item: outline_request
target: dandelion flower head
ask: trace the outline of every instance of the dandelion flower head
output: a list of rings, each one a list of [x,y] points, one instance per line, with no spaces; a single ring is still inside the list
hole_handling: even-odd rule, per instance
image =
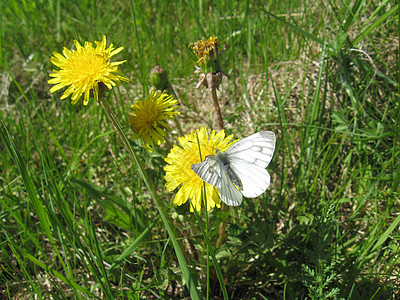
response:
[[[199,74],[199,80],[196,86],[196,88],[202,85],[209,88],[218,88],[222,81],[222,76],[223,74],[227,76],[221,67],[219,60],[219,55],[224,51],[218,52],[218,47],[221,45],[216,36],[212,36],[207,40],[199,40],[198,42],[192,43],[188,46],[193,50],[198,59],[196,63],[200,66],[195,66],[195,74]]]
[[[224,151],[236,141],[232,141],[233,135],[225,137],[224,129],[217,133],[215,131],[209,132],[206,127],[203,127],[183,137],[178,138],[180,146],[175,145],[165,159],[168,165],[164,167],[165,172],[166,188],[171,192],[180,187],[176,194],[173,202],[178,205],[183,205],[189,198],[191,201],[190,211],[200,211],[202,200],[202,191],[204,183],[207,202],[207,212],[215,207],[220,207],[220,201],[217,188],[214,187],[207,183],[203,182],[191,168],[191,166],[204,160],[207,155],[214,155],[216,150]]]
[[[209,56],[215,56],[214,60],[218,54],[218,47],[220,43],[217,38],[218,37],[212,36],[207,40],[199,40],[198,42],[192,43],[189,46],[194,52],[198,59],[200,59],[196,62],[200,64],[204,63]]]
[[[168,119],[173,119],[175,114],[179,114],[179,112],[175,111],[178,102],[169,95],[165,93],[159,93],[153,90],[148,97],[138,100],[131,106],[131,110],[129,114],[128,121],[129,125],[134,133],[134,138],[138,138],[142,139],[146,149],[151,152],[154,144],[158,145],[165,141],[166,131],[170,131],[171,129],[167,122]]]
[[[104,84],[109,90],[121,81],[130,82],[119,70],[118,66],[126,61],[110,62],[110,58],[123,50],[123,46],[114,50],[113,43],[106,49],[106,36],[103,36],[101,42],[95,41],[96,49],[91,42],[85,42],[83,48],[78,41],[74,40],[76,50],[70,50],[64,47],[62,55],[54,51],[50,62],[59,68],[48,75],[53,78],[47,82],[51,84],[56,84],[49,90],[52,93],[65,87],[68,87],[61,96],[61,100],[71,96],[72,104],[76,104],[84,93],[83,105],[88,105],[90,94],[99,102],[99,85]]]

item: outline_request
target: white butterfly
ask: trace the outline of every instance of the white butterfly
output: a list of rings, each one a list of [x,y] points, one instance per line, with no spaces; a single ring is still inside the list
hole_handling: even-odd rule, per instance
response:
[[[229,205],[236,206],[242,204],[242,196],[250,198],[255,198],[262,194],[267,189],[270,184],[270,176],[266,168],[269,164],[273,156],[276,141],[275,134],[270,131],[261,131],[245,138],[235,143],[224,152],[217,151],[216,155],[209,155],[202,162],[192,165],[191,168],[202,180],[218,188],[220,197],[222,201]]]

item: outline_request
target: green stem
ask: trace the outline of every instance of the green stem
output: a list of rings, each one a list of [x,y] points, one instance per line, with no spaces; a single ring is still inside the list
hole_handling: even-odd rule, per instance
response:
[[[228,214],[227,217],[222,220],[218,229],[218,234],[219,236],[216,242],[216,248],[218,249],[222,245],[225,240],[226,234],[226,229],[229,216]],[[229,208],[225,203],[222,203],[221,211],[224,213],[228,212]]]
[[[201,231],[203,235],[207,250],[207,299],[209,299],[209,290],[210,264],[209,255],[211,255],[212,265],[216,273],[220,285],[224,300],[228,300],[229,299],[221,268],[220,267],[217,259],[215,256],[215,251],[211,246],[208,225],[208,220],[207,209],[205,205],[205,216],[206,228],[203,226],[201,218],[196,210],[194,210],[194,213],[199,225]],[[203,184],[202,196],[204,200],[204,203],[207,203],[206,196],[205,188]]]
[[[212,90],[212,94],[214,106],[217,117],[218,123],[220,130],[224,129],[224,125],[221,112],[217,95],[215,87],[212,87],[211,92]],[[218,233],[219,235],[218,239],[216,243],[216,247],[219,248],[223,243],[225,239],[226,235],[227,219],[226,219],[221,222],[221,223],[218,229]],[[222,203],[222,210],[224,213],[228,211],[229,207]]]
[[[166,90],[168,94],[172,95],[176,100],[178,100],[177,93],[176,95],[175,91],[170,83],[168,82],[167,86],[168,86],[167,90]],[[181,126],[177,118],[175,116],[174,121],[176,126],[178,130],[180,136],[184,136],[184,134],[182,130]]]
[[[176,253],[177,258],[180,265],[183,277],[191,295],[191,299],[200,299],[197,289],[198,285],[194,277],[190,272],[184,255],[181,246],[176,239],[173,231],[173,227],[170,223],[165,214],[163,204],[160,200],[157,194],[153,184],[148,175],[142,163],[138,158],[131,146],[128,139],[122,130],[122,128],[115,117],[110,108],[107,102],[102,99],[99,99],[109,119],[113,124],[121,138],[124,144],[128,150],[135,162],[140,175],[144,181],[157,208],[160,214],[162,220],[167,230]]]

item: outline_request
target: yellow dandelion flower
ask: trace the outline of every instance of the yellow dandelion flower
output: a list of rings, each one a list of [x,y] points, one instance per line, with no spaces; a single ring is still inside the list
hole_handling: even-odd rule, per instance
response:
[[[160,145],[163,142],[165,142],[166,130],[170,131],[171,129],[166,121],[169,119],[173,119],[175,114],[179,114],[176,110],[178,101],[174,99],[169,95],[165,93],[160,93],[152,91],[149,96],[135,102],[131,107],[131,111],[129,114],[128,121],[129,125],[134,133],[134,138],[141,138],[147,150],[151,152],[154,144]]]
[[[209,132],[205,126],[179,139],[180,147],[175,145],[165,159],[168,165],[164,167],[165,173],[166,187],[168,191],[172,191],[179,187],[180,188],[175,197],[173,202],[178,205],[183,205],[189,198],[191,201],[191,211],[200,211],[202,200],[201,196],[204,182],[207,201],[207,212],[215,207],[220,207],[220,202],[218,190],[209,184],[202,181],[191,168],[192,165],[201,162],[207,155],[215,155],[216,149],[224,151],[232,145],[236,141],[232,141],[233,135],[225,137],[224,129],[217,133],[215,131]]]
[[[117,67],[126,61],[110,62],[110,58],[123,50],[123,46],[115,50],[112,43],[106,50],[106,36],[103,36],[101,42],[95,41],[96,47],[95,49],[91,43],[85,42],[83,48],[77,40],[74,40],[76,50],[71,51],[64,47],[62,55],[54,51],[50,62],[61,69],[52,71],[55,72],[48,75],[55,78],[50,79],[47,83],[56,84],[49,90],[52,93],[65,87],[69,86],[64,92],[60,100],[65,99],[71,95],[72,104],[76,104],[84,93],[83,105],[88,105],[90,94],[99,102],[99,85],[105,85],[109,90],[121,81],[130,82],[127,78],[122,75]],[[113,73],[121,74],[117,75]]]

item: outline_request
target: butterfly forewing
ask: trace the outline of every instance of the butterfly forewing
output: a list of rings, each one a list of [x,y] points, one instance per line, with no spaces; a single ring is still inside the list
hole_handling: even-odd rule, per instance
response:
[[[245,138],[239,141],[233,145],[225,152],[231,164],[231,165],[235,165],[237,162],[248,163],[249,165],[262,167],[262,168],[266,168],[271,160],[272,159],[275,147],[275,133],[268,131],[262,131]]]
[[[215,160],[214,156],[208,156],[205,160],[199,163],[195,164],[192,165],[191,168],[201,179],[209,184],[218,188],[221,186],[221,172],[219,164],[216,163]]]

